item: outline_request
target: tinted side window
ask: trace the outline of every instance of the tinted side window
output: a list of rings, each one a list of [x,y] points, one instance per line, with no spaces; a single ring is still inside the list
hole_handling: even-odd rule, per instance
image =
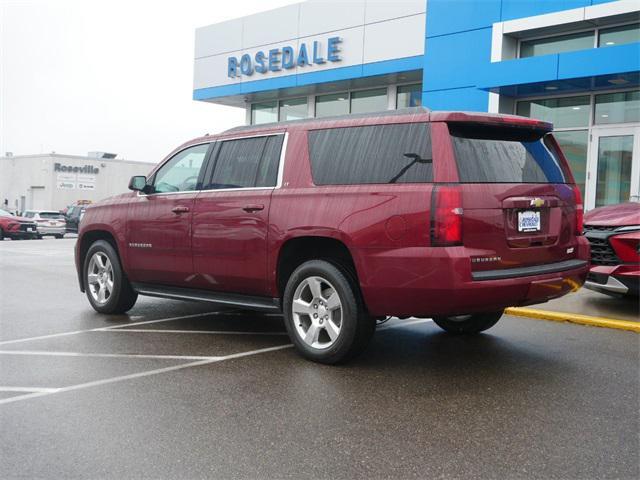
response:
[[[267,137],[267,140],[257,176],[255,187],[269,187],[276,186],[277,182],[278,171],[280,160],[281,151],[284,135],[279,135]]]
[[[210,189],[242,188],[255,187],[268,187],[276,185],[280,154],[283,139],[283,135],[277,135],[224,141],[220,143],[212,178],[205,188]]]
[[[162,193],[186,191],[192,191],[197,189],[198,178],[205,159],[209,144],[202,144],[185,149],[175,155],[155,172],[153,183],[155,193]]]
[[[427,123],[380,125],[331,129],[310,131],[308,135],[310,156],[314,183],[320,185],[378,184],[397,183],[420,183],[433,181],[430,129]]]

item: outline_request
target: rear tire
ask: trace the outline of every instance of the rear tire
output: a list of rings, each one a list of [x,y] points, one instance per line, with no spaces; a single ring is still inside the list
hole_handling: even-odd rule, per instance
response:
[[[112,245],[104,240],[98,240],[91,245],[86,254],[83,266],[83,280],[87,297],[93,308],[99,313],[112,314],[121,314],[131,309],[136,302],[138,295],[131,286],[121,266],[118,254]]]
[[[3,241],[4,239],[4,233],[1,227],[0,230],[0,241]]]
[[[307,359],[324,364],[334,364],[347,361],[362,352],[368,344],[375,330],[375,319],[368,315],[364,307],[357,284],[347,269],[323,260],[311,260],[300,265],[289,278],[284,292],[283,305],[285,323],[289,336],[300,354]]]
[[[476,314],[444,317],[434,317],[433,320],[437,325],[448,333],[457,334],[477,334],[494,326],[505,312],[502,310],[497,312],[489,312]]]

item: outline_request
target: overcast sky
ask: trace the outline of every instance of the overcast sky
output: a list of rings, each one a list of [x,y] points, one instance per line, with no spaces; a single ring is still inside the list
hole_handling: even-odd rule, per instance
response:
[[[0,0],[0,157],[10,150],[15,155],[48,152],[83,155],[90,151],[118,152],[119,158],[157,162],[181,142],[206,133],[213,133],[244,123],[244,110],[192,101],[194,28],[290,4],[297,0],[173,0],[169,1],[117,0]]]

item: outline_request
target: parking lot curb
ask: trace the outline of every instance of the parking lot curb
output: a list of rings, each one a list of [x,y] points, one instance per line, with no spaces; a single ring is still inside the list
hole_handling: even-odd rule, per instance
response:
[[[512,307],[505,310],[506,314],[523,317],[561,322],[567,322],[585,325],[605,328],[625,330],[640,333],[640,322],[622,320],[591,316],[562,312],[549,311],[529,308]]]

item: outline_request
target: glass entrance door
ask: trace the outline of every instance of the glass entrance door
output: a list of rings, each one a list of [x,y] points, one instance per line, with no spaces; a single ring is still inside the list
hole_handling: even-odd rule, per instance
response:
[[[640,192],[640,126],[623,127],[597,127],[592,129],[585,203],[588,210],[601,206],[625,202],[632,198],[638,199]]]

